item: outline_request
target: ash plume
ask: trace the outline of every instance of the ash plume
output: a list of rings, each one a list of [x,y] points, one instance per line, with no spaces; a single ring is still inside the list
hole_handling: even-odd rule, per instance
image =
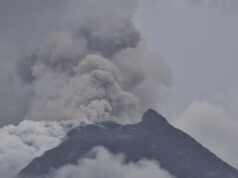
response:
[[[168,66],[159,56],[151,56],[146,50],[146,44],[133,22],[133,13],[137,3],[133,1],[128,2],[120,0],[120,2],[104,0],[99,2],[91,0],[86,2],[82,1],[71,1],[68,7],[70,10],[66,11],[62,20],[63,25],[51,34],[45,45],[42,49],[27,57],[19,63],[18,70],[22,81],[32,89],[32,97],[30,101],[30,107],[26,119],[37,120],[72,120],[74,119],[88,122],[111,120],[123,123],[135,122],[137,117],[149,107],[155,106],[158,96],[160,85],[170,85],[170,74]],[[90,8],[90,13],[84,10]],[[79,9],[74,11],[75,6]]]
[[[4,26],[3,20],[12,22],[12,29],[1,29],[0,38],[7,35],[6,40],[0,42],[0,63],[0,84],[0,93],[1,99],[0,103],[1,119],[0,126],[5,126],[0,129],[0,136],[4,138],[0,147],[0,171],[3,176],[11,178],[15,175],[34,158],[41,155],[47,150],[59,144],[64,139],[68,130],[63,123],[68,119],[72,127],[82,121],[89,122],[96,122],[111,120],[122,123],[135,122],[148,107],[153,107],[158,101],[161,85],[170,85],[170,71],[166,62],[158,55],[152,55],[147,52],[145,40],[133,22],[133,17],[139,1],[115,0],[104,0],[100,1],[86,0],[53,1],[49,4],[46,0],[39,2],[27,0],[16,2],[14,5],[5,0],[0,3],[1,15],[0,24]],[[28,12],[32,12],[30,19]],[[18,124],[17,126],[6,124]],[[15,19],[12,17],[20,17]]]

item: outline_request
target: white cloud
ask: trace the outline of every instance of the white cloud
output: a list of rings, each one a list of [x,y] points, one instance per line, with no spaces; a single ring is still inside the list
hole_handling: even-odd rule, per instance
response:
[[[0,177],[8,178],[12,178],[14,176],[23,168],[34,158],[43,154],[47,150],[54,147],[60,143],[65,136],[66,130],[59,123],[55,122],[51,122],[43,121],[39,122],[33,121],[22,121],[18,126],[10,125],[6,126],[0,129],[0,139],[1,137],[0,146]]]
[[[148,177],[159,178],[172,178],[172,176],[164,170],[161,169],[156,162],[147,160],[141,160],[135,163],[131,163],[127,164],[124,163],[124,155],[114,155],[109,152],[103,147],[97,147],[93,149],[92,154],[97,156],[94,158],[86,158],[78,161],[78,165],[68,165],[61,168],[51,175],[50,178],[88,178],[122,178],[120,177],[127,178],[144,178]]]
[[[238,137],[238,121],[235,120],[228,117],[228,113],[224,107],[212,104],[207,101],[194,101],[189,105],[181,115],[179,119],[175,125],[188,133],[198,141],[208,148],[218,156],[229,163],[238,168],[238,142],[236,141]]]

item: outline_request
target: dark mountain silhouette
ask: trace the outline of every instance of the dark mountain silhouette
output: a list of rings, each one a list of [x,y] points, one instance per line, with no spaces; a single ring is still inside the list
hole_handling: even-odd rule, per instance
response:
[[[103,123],[81,126],[68,132],[68,138],[61,144],[57,147],[46,152],[43,156],[36,158],[18,174],[23,178],[38,176],[43,177],[51,171],[67,164],[76,164],[79,159],[84,158],[91,149],[96,146],[103,146],[111,152],[114,153],[122,153],[126,155],[126,162],[135,162],[143,158],[145,158],[159,161],[161,166],[177,178],[238,178],[238,171],[220,159],[184,132],[171,126],[164,117],[160,115],[153,110],[149,109],[144,115],[141,122],[133,125],[122,125],[111,122],[103,122]]]

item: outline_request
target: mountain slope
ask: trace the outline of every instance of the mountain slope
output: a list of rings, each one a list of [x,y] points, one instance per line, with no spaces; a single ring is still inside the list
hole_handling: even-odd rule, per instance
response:
[[[96,146],[103,146],[113,153],[122,153],[126,155],[126,162],[135,162],[143,158],[151,159],[159,161],[162,168],[164,168],[177,178],[238,178],[238,171],[224,162],[185,133],[175,128],[168,123],[165,118],[154,111],[150,109],[144,114],[141,122],[133,125],[125,125],[125,126],[110,122],[88,125],[79,127],[72,130],[68,133],[68,139],[64,141],[60,146],[48,151],[42,156],[33,160],[29,165],[20,172],[20,177],[32,177],[36,175],[41,177],[49,173],[52,169],[56,169],[69,163],[76,164],[79,159],[85,157],[86,153]]]

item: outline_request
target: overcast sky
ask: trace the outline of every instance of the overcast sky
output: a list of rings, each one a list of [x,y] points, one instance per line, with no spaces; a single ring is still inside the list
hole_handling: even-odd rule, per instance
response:
[[[148,47],[151,52],[159,52],[160,54],[169,65],[172,73],[173,79],[172,86],[167,90],[168,95],[161,112],[168,117],[168,120],[180,128],[188,132],[199,141],[218,155],[233,165],[238,168],[238,143],[233,143],[238,137],[238,68],[238,4],[236,0],[143,0],[134,18],[136,25],[147,39]],[[65,1],[61,0],[41,0],[40,2],[35,0],[28,0],[14,1],[14,3],[9,3],[10,0],[0,0],[0,100],[0,113],[9,113],[3,118],[7,118],[3,123],[15,123],[17,117],[21,117],[25,114],[27,106],[25,106],[27,96],[15,80],[15,59],[20,59],[27,54],[31,53],[33,49],[40,48],[42,42],[46,39],[48,34],[62,18],[61,10],[65,8]]]
[[[169,1],[163,0],[159,1],[151,0],[143,3],[137,15],[136,21],[138,25],[146,35],[150,51],[158,51],[170,65],[173,77],[173,83],[170,89],[169,96],[169,100],[167,104],[167,110],[163,113],[168,116],[170,121],[189,133],[218,154],[238,167],[238,151],[238,144],[234,144],[234,140],[238,137],[238,70],[237,71],[238,63],[238,10],[237,1],[228,0],[200,1],[190,0]]]
[[[197,3],[185,3],[188,1],[164,1],[166,0],[158,1],[152,0],[143,4],[146,6],[141,7],[137,21],[139,26],[147,34],[149,47],[152,50],[160,51],[160,53],[169,64],[173,75],[173,84],[171,88],[171,99],[178,105],[176,110],[180,110],[192,101],[196,99],[207,99],[220,104],[225,104],[227,98],[233,99],[228,95],[232,95],[238,88],[237,77],[238,72],[237,68],[238,64],[238,37],[237,33],[238,29],[238,7],[233,3],[224,5],[221,1],[214,1],[214,4],[205,2]]]

